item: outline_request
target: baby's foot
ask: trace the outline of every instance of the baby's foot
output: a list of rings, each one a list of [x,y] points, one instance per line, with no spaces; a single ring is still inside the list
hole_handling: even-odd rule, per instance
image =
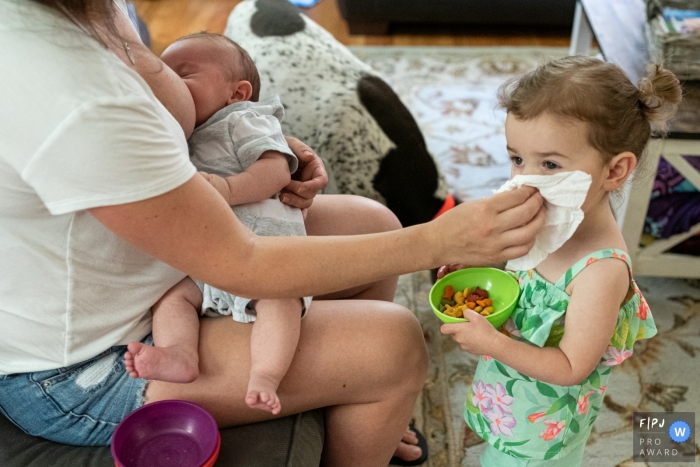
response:
[[[279,381],[267,375],[258,374],[251,372],[248,390],[245,399],[246,404],[252,408],[254,408],[268,411],[275,415],[279,414],[281,407],[280,401],[276,393],[279,383]]]
[[[179,346],[163,347],[154,347],[137,342],[133,342],[128,345],[124,358],[126,370],[131,377],[179,383],[189,383],[198,378],[198,356]]]

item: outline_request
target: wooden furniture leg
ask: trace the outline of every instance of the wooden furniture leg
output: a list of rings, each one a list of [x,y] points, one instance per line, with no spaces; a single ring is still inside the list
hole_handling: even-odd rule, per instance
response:
[[[677,139],[651,139],[645,156],[648,170],[640,176],[635,175],[625,196],[626,200],[619,212],[618,219],[633,265],[635,275],[696,278],[700,278],[700,257],[668,253],[668,250],[700,232],[700,223],[693,226],[689,231],[675,235],[667,239],[659,239],[645,247],[640,247],[640,240],[642,235],[658,165],[661,156],[700,191],[700,174],[682,156],[700,154],[700,146],[697,141]]]

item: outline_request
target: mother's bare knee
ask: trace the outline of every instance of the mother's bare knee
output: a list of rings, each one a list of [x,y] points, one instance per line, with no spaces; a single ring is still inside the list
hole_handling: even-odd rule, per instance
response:
[[[352,210],[358,215],[354,217],[362,224],[362,232],[357,233],[374,233],[400,229],[402,226],[395,214],[389,208],[378,202],[361,196],[353,195],[345,195],[349,205],[352,205]]]
[[[401,229],[402,225],[397,217],[390,209],[376,201],[365,198],[367,202],[367,215],[376,228],[375,232],[381,232]]]
[[[423,333],[419,322],[414,313],[402,306],[392,303],[387,303],[390,312],[385,314],[384,318],[387,322],[383,323],[385,332],[383,345],[387,362],[387,369],[391,374],[391,376],[399,379],[403,386],[413,391],[420,391],[423,386],[428,366],[428,355]]]

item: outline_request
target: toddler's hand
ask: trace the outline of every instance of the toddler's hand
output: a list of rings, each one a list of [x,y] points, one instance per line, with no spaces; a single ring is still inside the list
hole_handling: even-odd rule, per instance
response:
[[[465,264],[449,264],[440,267],[437,272],[437,279],[440,279],[445,276],[455,271],[471,267]],[[505,269],[504,268],[505,263],[499,263],[495,264],[488,264],[480,265],[477,267],[489,267],[501,269]]]
[[[451,264],[440,267],[437,272],[437,278],[439,279],[452,272],[463,269],[467,268],[469,266],[462,264]]]
[[[230,188],[227,181],[222,177],[214,174],[210,174],[205,172],[200,171],[199,173],[222,195],[228,204],[230,204]]]
[[[483,316],[471,310],[468,309],[464,311],[464,317],[470,321],[466,322],[453,324],[445,324],[441,326],[441,333],[450,335],[460,346],[464,350],[475,355],[481,355],[488,354],[493,351],[496,339],[500,334]]]

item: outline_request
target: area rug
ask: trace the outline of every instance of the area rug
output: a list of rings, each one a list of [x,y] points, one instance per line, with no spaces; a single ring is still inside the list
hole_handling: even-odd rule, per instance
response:
[[[489,195],[509,177],[509,166],[502,126],[506,114],[495,109],[497,87],[507,78],[531,69],[547,57],[564,56],[567,50],[547,48],[358,48],[351,49],[357,56],[369,64],[391,84],[418,121],[430,149],[447,178],[452,190],[465,199],[476,199]],[[633,357],[613,369],[604,404],[587,445],[583,467],[631,467],[645,464],[632,462],[633,447],[631,418],[634,411],[696,411],[700,406],[700,282],[676,279],[638,278],[639,284],[649,303],[659,331],[655,338],[637,343]],[[440,323],[432,313],[427,298],[431,283],[428,271],[401,276],[395,301],[414,311],[422,324],[430,356],[430,367],[423,392],[415,407],[416,426],[427,436],[430,450],[429,467],[479,466],[478,458],[487,445],[466,426],[463,417],[463,406],[478,359],[463,351],[451,340],[439,332]],[[653,463],[650,467],[670,466],[675,464]]]

